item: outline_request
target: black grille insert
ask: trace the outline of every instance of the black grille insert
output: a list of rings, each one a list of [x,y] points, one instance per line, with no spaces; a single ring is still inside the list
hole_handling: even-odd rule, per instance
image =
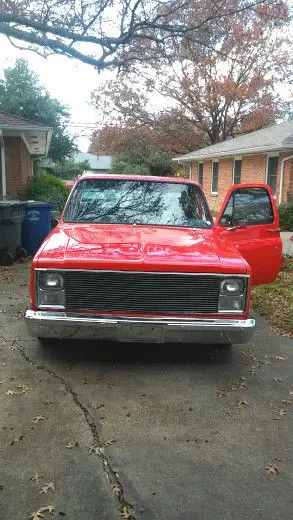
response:
[[[135,272],[99,271],[66,271],[65,278],[66,310],[85,310],[103,312],[128,312],[142,314],[192,314],[196,313],[207,314],[214,314],[218,312],[218,305],[220,277],[218,276],[152,273]]]

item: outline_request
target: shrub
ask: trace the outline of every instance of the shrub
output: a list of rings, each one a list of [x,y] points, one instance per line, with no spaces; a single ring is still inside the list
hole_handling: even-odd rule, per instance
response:
[[[113,158],[112,163],[112,173],[135,173],[143,175],[168,176],[174,175],[178,165],[172,162],[172,155],[169,153],[156,148],[142,149],[137,149],[135,150],[122,152]]]
[[[280,225],[281,226],[282,230],[289,231],[293,231],[293,202],[290,202],[289,204],[283,205],[279,207]]]
[[[44,173],[40,173],[42,174],[34,175],[33,177],[28,183],[23,194],[22,198],[26,200],[46,201],[51,202],[56,202],[58,211],[62,211],[70,191],[60,179],[54,176]]]

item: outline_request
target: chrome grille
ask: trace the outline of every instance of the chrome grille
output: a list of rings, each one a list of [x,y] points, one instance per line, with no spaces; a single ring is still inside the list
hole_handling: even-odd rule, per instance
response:
[[[218,313],[218,305],[220,276],[195,275],[133,272],[101,271],[66,271],[65,278],[66,310],[85,310],[103,312],[126,312],[148,314],[191,314],[195,313],[208,314]]]

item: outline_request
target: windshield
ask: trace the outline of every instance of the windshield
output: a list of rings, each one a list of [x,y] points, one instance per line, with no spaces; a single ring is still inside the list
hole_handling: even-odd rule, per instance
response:
[[[121,180],[116,179],[85,179],[79,182],[73,190],[65,211],[63,218],[65,222],[116,224],[127,224],[188,227],[211,227],[212,221],[207,205],[200,189],[195,185],[184,183],[135,180]]]

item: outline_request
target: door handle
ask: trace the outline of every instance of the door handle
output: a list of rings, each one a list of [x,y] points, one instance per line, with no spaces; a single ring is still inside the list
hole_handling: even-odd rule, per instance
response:
[[[268,229],[269,232],[281,232],[281,228],[276,228],[274,229]]]

